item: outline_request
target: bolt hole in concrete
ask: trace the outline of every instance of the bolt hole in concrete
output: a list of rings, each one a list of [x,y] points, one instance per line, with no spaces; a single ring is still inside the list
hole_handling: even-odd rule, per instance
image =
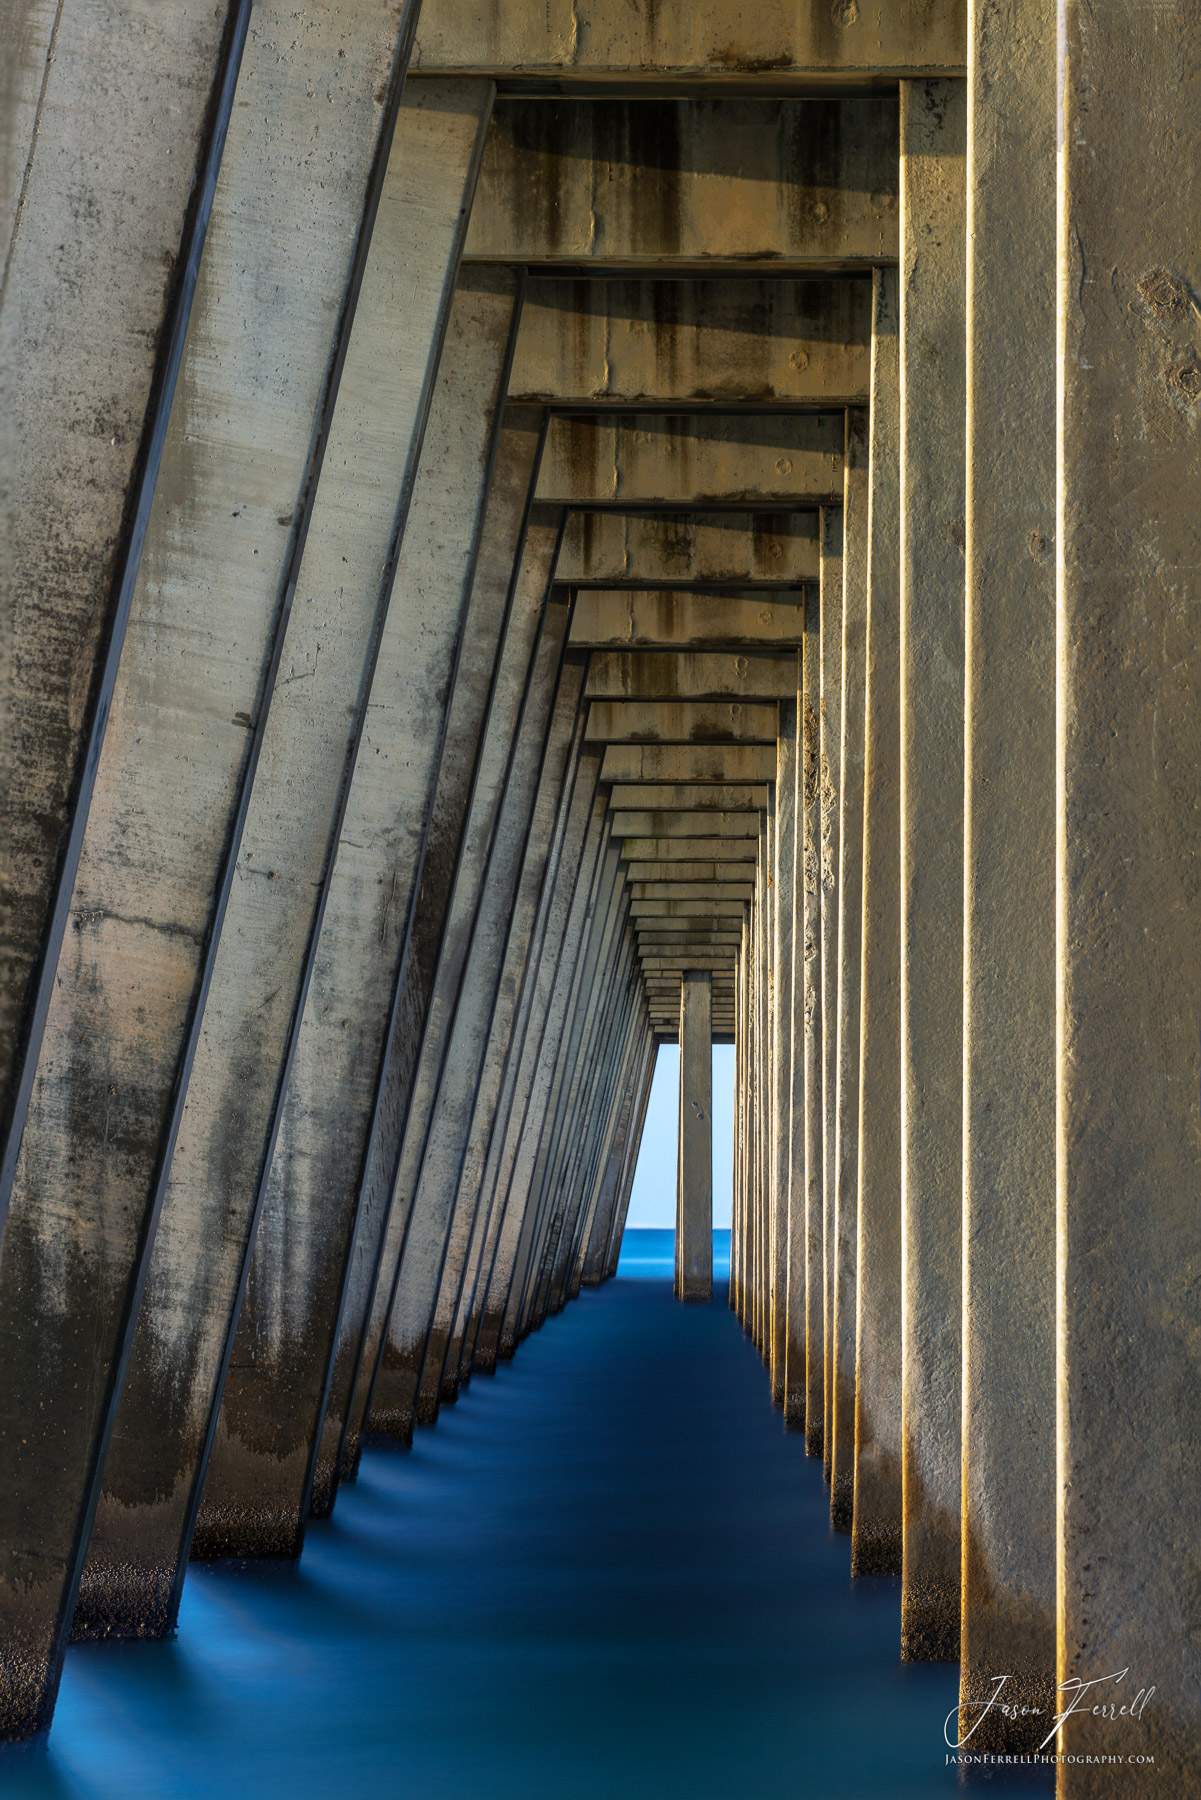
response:
[[[899,1583],[849,1579],[849,1541],[831,1535],[822,1471],[772,1408],[759,1359],[726,1306],[733,1071],[722,1049],[715,1056],[715,1299],[685,1308],[671,1296],[676,1072],[665,1055],[647,1121],[634,1217],[618,1277],[550,1320],[493,1379],[478,1378],[407,1453],[366,1452],[358,1484],[342,1490],[333,1519],[311,1526],[302,1562],[290,1566],[192,1569],[174,1642],[73,1647],[48,1744],[0,1747],[0,1787],[8,1800],[319,1800],[342,1794],[382,1800],[799,1800],[886,1800],[954,1794],[956,1773],[944,1765],[943,1721],[957,1698],[954,1668],[899,1662]]]

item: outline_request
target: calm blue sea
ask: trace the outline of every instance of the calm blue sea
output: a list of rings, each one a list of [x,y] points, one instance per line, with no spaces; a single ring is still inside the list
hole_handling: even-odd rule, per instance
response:
[[[408,1453],[372,1451],[330,1521],[313,1526],[299,1566],[192,1571],[175,1642],[72,1649],[48,1747],[0,1749],[0,1790],[17,1800],[492,1800],[951,1800],[957,1782],[944,1764],[943,1721],[957,1698],[953,1668],[900,1664],[898,1584],[849,1580],[849,1542],[831,1534],[822,1472],[771,1406],[763,1366],[727,1307],[724,1283],[710,1305],[681,1306],[671,1297],[671,1233],[629,1235],[618,1278],[552,1318],[493,1379],[478,1379]]]

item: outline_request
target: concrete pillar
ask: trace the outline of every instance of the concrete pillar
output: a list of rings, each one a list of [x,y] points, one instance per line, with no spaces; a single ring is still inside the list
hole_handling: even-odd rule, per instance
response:
[[[901,690],[901,973],[904,1501],[902,1656],[956,1661],[959,1655],[961,1463],[960,1450],[961,1368],[963,783],[965,201],[966,83],[952,80],[901,83],[901,491],[900,668]]]
[[[800,1020],[803,1026],[803,1110],[800,1120],[794,1119],[794,1143],[803,1136],[805,1243],[805,1430],[807,1455],[823,1456],[825,1400],[825,1314],[824,1149],[821,1076],[822,1013],[821,974],[821,796],[819,726],[821,674],[820,651],[820,606],[809,604],[802,653],[802,721],[797,771],[798,843],[803,881],[802,994],[794,997],[794,1021],[798,1018],[797,998],[801,1000]],[[819,596],[809,590],[812,602]]]
[[[0,312],[0,496],[0,787],[5,795],[3,859],[6,900],[0,926],[0,1222],[7,1204],[82,848],[83,832],[131,613],[171,408],[228,133],[250,10],[247,0],[200,10],[169,0],[148,16],[136,8],[11,7],[3,17],[0,188],[5,250]],[[246,132],[241,120],[234,122],[234,146]]]
[[[457,664],[429,829],[422,883],[414,913],[411,943],[389,1021],[386,1059],[377,1095],[360,1201],[351,1277],[344,1303],[327,1419],[344,1420],[339,1461],[343,1476],[356,1469],[363,1422],[375,1375],[405,1229],[410,1188],[401,1189],[397,1206],[397,1172],[443,961],[457,873],[466,843],[476,772],[487,730],[490,692],[505,657],[527,669],[531,638],[510,644],[508,626],[521,582],[514,579],[531,516],[530,498],[542,442],[544,418],[536,409],[505,409],[471,581],[471,597]],[[501,684],[508,695],[517,676],[506,672]],[[478,867],[479,848],[472,839],[472,858]],[[528,600],[517,612],[528,619]]]
[[[1015,0],[996,15],[974,14],[969,59],[965,714],[963,1506],[960,1734],[983,1751],[1029,1753],[1046,1737],[1039,1722],[1055,1704],[1055,1120],[1055,839],[1055,282],[1056,12],[1045,0]],[[1041,1709],[1010,1717],[987,1705],[1001,1671],[1014,1706]]]
[[[850,1533],[853,1517],[857,1285],[860,1016],[860,981],[862,932],[863,773],[868,501],[868,415],[865,409],[851,409],[846,418],[846,471],[843,508],[843,579],[842,678],[840,735],[839,856],[837,947],[837,1030],[834,1254],[833,1259],[831,1515],[835,1530]]]
[[[277,1115],[280,1086],[309,970],[348,770],[358,744],[400,513],[411,486],[461,238],[460,220],[489,85],[427,112],[406,107],[382,180],[370,250],[363,232],[352,260],[359,295],[353,323],[343,318],[327,412],[316,414],[330,451],[301,520],[263,516],[278,472],[265,457],[261,483],[244,474],[251,499],[244,537],[228,517],[208,526],[238,539],[242,559],[275,562],[274,577],[248,579],[252,597],[234,659],[222,623],[236,614],[237,582],[210,613],[208,587],[177,567],[123,660],[128,692],[87,821],[96,853],[81,861],[74,899],[81,925],[58,973],[42,1048],[56,1070],[27,1125],[13,1189],[25,1224],[5,1233],[5,1264],[27,1294],[37,1266],[23,1262],[47,1218],[53,1267],[62,1267],[61,1197],[70,1163],[97,1202],[71,1219],[81,1294],[65,1303],[71,1324],[63,1362],[68,1417],[46,1443],[64,1510],[78,1506],[62,1564],[43,1526],[38,1568],[62,1576],[52,1610],[69,1621],[84,1547],[79,1531],[96,1502],[101,1454],[115,1423],[116,1379],[130,1356],[157,1221],[173,1286],[141,1389],[122,1396],[139,1420],[121,1499],[156,1510],[167,1492],[176,1513],[145,1557],[107,1564],[94,1613],[130,1629],[168,1629],[207,1424]],[[24,1406],[48,1421],[53,1354],[44,1321],[17,1324],[36,1344],[28,1392],[16,1378],[6,1388],[14,1436]],[[336,322],[368,173],[360,164],[353,208],[346,204],[325,330],[298,334],[328,372],[328,320]],[[179,1422],[181,1370],[188,1383],[187,1447],[148,1467]],[[400,256],[419,280],[415,302],[396,311],[392,273]],[[229,470],[198,477],[191,501],[219,495]],[[392,348],[388,383],[364,380],[384,341]],[[285,790],[303,768],[309,803],[297,817]],[[319,611],[290,603],[295,582],[327,597]],[[311,482],[317,470],[293,452],[292,475]],[[368,388],[379,406],[367,429],[359,407]],[[172,1260],[170,1232],[189,1238],[189,1253]],[[315,419],[291,392],[307,442]],[[190,469],[196,450],[185,445],[169,466]],[[106,1133],[95,1133],[96,1103],[105,1106]],[[229,717],[225,704],[241,696],[249,709]],[[220,333],[242,329],[232,306]],[[10,1316],[0,1269],[0,1319]],[[21,1366],[14,1336],[8,1367]],[[104,1278],[86,1273],[97,1255]],[[434,137],[441,152],[422,165]],[[38,1433],[22,1432],[32,1454]]]
[[[439,1274],[429,1293],[429,1317],[414,1412],[418,1423],[433,1423],[442,1397],[442,1375],[497,1114],[504,1071],[529,960],[541,892],[551,876],[552,839],[569,778],[571,749],[576,746],[584,668],[578,657],[563,662],[547,729],[539,745],[530,718],[523,717],[522,734],[532,739],[531,801],[523,815],[508,811],[509,793],[498,826],[498,834],[512,831],[524,842],[515,876],[504,887],[504,870],[490,864],[488,882],[504,924],[485,1048],[477,1064],[468,1123],[446,1180],[451,1207]],[[561,612],[564,643],[570,610],[551,601],[547,620]],[[536,665],[531,684],[553,684]],[[510,790],[520,770],[520,751],[509,774]],[[544,623],[544,640],[552,635]]]
[[[900,764],[899,567],[899,356],[896,270],[879,270],[875,275],[868,529],[863,850],[863,894],[859,1106],[859,1180],[854,1503],[852,1570],[859,1574],[896,1574],[901,1568],[902,1490],[901,1307]]]
[[[827,1481],[831,1479],[835,1382],[834,1317],[837,1212],[835,1186],[837,1128],[839,840],[839,815],[841,795],[841,714],[843,586],[843,517],[841,507],[823,509],[821,546],[819,759],[821,834],[820,865],[821,906],[820,941],[821,979],[821,1071],[823,1134],[824,1375],[825,1379],[823,1465]]]
[[[712,1295],[712,1099],[711,976],[708,971],[691,971],[685,974],[681,985],[680,1034],[680,1115],[678,1161],[678,1241],[676,1293],[681,1300],[708,1301]]]
[[[522,561],[524,615],[510,621],[512,687],[495,691],[468,827],[474,851],[460,860],[448,933],[418,1080],[422,1104],[411,1112],[398,1175],[398,1199],[410,1192],[406,1231],[372,1403],[371,1428],[408,1443],[427,1338],[468,1140],[504,959],[507,933],[521,878],[523,849],[531,824],[546,731],[566,639],[567,607],[555,601],[546,606],[547,581],[557,549],[557,533],[549,519],[543,527],[531,527]],[[520,661],[517,652],[528,645],[527,633],[537,639]],[[523,930],[530,921],[523,906]]]
[[[1201,782],[1201,567],[1197,331],[1198,247],[1193,223],[1201,191],[1201,143],[1194,100],[1201,74],[1201,40],[1191,11],[1160,14],[1108,4],[1085,11],[1071,0],[1059,9],[1057,776],[1057,1396],[1058,1706],[1060,1711],[1058,1793],[1073,1800],[1146,1791],[1146,1772],[1129,1759],[1154,1755],[1154,1789],[1183,1796],[1201,1795],[1201,1344],[1198,1333],[1201,1238],[1197,1176],[1201,1121],[1201,835],[1196,804]],[[1119,1769],[1096,1760],[1115,1753],[1128,1759]]]
[[[774,903],[773,961],[775,973],[775,1034],[773,1068],[773,1176],[775,1192],[772,1255],[780,1301],[774,1312],[771,1354],[772,1397],[775,1404],[787,1408],[786,1370],[795,1364],[796,1350],[790,1352],[789,1261],[790,1195],[802,1177],[795,1167],[795,1136],[793,1122],[794,1065],[802,1047],[796,1043],[793,1010],[793,946],[795,922],[800,914],[795,887],[795,836],[798,742],[797,676],[795,655],[791,660],[793,698],[780,702],[773,881]]]

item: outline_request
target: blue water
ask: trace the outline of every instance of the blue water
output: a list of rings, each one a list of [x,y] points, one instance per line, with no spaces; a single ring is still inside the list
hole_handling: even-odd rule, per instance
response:
[[[822,1473],[771,1407],[762,1363],[726,1307],[724,1285],[711,1305],[680,1306],[670,1295],[671,1233],[628,1234],[619,1277],[550,1320],[493,1379],[478,1379],[408,1453],[372,1451],[330,1521],[313,1526],[299,1566],[239,1570],[199,1566],[189,1573],[177,1640],[157,1645],[88,1645],[71,1650],[49,1746],[0,1751],[0,1787],[15,1800],[325,1800],[348,1793],[367,1800],[795,1800],[930,1800],[955,1793],[954,1773],[944,1767],[943,1719],[956,1702],[955,1670],[898,1662],[899,1592],[894,1581],[849,1581],[849,1543],[831,1534]]]

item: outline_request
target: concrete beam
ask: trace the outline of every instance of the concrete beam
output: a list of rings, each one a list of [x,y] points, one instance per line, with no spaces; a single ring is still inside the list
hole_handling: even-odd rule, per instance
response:
[[[901,450],[902,482],[900,616],[903,707],[901,721],[901,983],[903,1291],[904,1531],[902,1591],[902,1656],[958,1661],[961,1581],[962,1239],[963,1055],[962,1051],[964,498],[966,226],[966,87],[955,82],[902,83]]]
[[[730,786],[774,782],[775,754],[773,746],[764,743],[616,744],[607,744],[601,774],[602,783],[626,785],[679,783],[694,791],[693,784],[708,782],[720,784],[727,792]]]
[[[902,1554],[901,1262],[900,890],[899,458],[899,363],[897,277],[892,270],[877,272],[873,332],[873,378],[870,437],[865,709],[861,1035],[859,1071],[859,1172],[855,1462],[852,1571],[861,1574],[899,1574]]]
[[[697,838],[621,838],[623,858],[631,865],[642,860],[671,865],[695,859],[709,861],[754,863],[756,852],[755,840],[748,835],[736,834],[729,837]],[[757,815],[745,815],[750,819]]]
[[[586,590],[577,591],[571,642],[598,651],[662,651],[748,648],[762,651],[774,644],[795,645],[801,641],[800,602],[764,594],[709,594],[683,590]]]
[[[737,901],[749,900],[754,896],[752,883],[707,878],[699,881],[680,880],[634,881],[630,883],[630,897],[632,902],[659,902],[676,900]]]
[[[600,267],[700,273],[718,263],[779,273],[847,269],[895,260],[898,252],[897,169],[897,104],[895,99],[659,98],[567,100],[506,97],[497,107],[468,238],[469,257],[533,267]]]
[[[830,19],[816,9],[799,9],[789,0],[769,0],[738,17],[738,37],[731,39],[724,9],[710,5],[674,4],[644,11],[610,0],[595,0],[583,29],[570,0],[550,0],[545,11],[516,9],[495,0],[426,0],[414,57],[415,68],[461,73],[486,72],[557,83],[579,80],[628,86],[674,80],[717,86],[755,81],[776,84],[874,80],[909,73],[962,73],[966,58],[963,0],[940,0],[914,14],[885,0],[866,0]]]
[[[743,701],[783,699],[795,693],[797,655],[750,650],[740,655],[723,655],[693,651],[684,647],[650,652],[592,652],[585,692],[589,699],[692,700],[729,697]]]
[[[869,392],[870,278],[843,278],[803,281],[721,279],[657,281],[587,279],[531,281],[509,387],[512,399],[555,404],[652,407],[718,404],[835,407],[866,402]]]
[[[728,819],[761,812],[767,805],[769,790],[766,784],[698,784],[681,783],[638,786],[613,785],[608,790],[615,832],[618,818],[648,816],[658,823],[695,816],[699,819]],[[757,823],[748,835],[757,836]],[[714,828],[712,824],[704,826],[706,832]],[[678,813],[667,809],[679,808]]]
[[[840,413],[744,414],[706,413],[552,414],[539,480],[538,499],[571,508],[612,505],[617,507],[782,509],[817,505],[836,498],[841,484],[844,416]]]
[[[753,856],[727,859],[702,861],[680,861],[653,859],[645,861],[626,861],[626,877],[633,883],[644,883],[664,880],[673,882],[688,881],[701,882],[752,879],[756,864]],[[623,861],[627,855],[623,844]]]
[[[594,701],[589,705],[586,732],[589,741],[638,745],[741,744],[775,744],[778,728],[777,707],[773,704],[710,702],[634,701]]]
[[[556,578],[577,586],[653,588],[680,585],[714,584],[783,587],[818,578],[817,514],[813,511],[705,512],[690,516],[614,511],[574,511],[569,517]]]
[[[666,810],[624,811],[612,810],[611,821],[614,835],[620,838],[649,840],[665,847],[664,854],[675,854],[675,850],[666,850],[667,845],[685,846],[690,839],[709,839],[726,843],[738,840],[752,840],[758,837],[758,807],[741,811],[683,811],[676,813]]]
[[[709,887],[702,898],[671,898],[631,899],[630,916],[635,923],[641,919],[723,919],[741,920],[744,904],[742,898],[732,899],[721,898]]]

